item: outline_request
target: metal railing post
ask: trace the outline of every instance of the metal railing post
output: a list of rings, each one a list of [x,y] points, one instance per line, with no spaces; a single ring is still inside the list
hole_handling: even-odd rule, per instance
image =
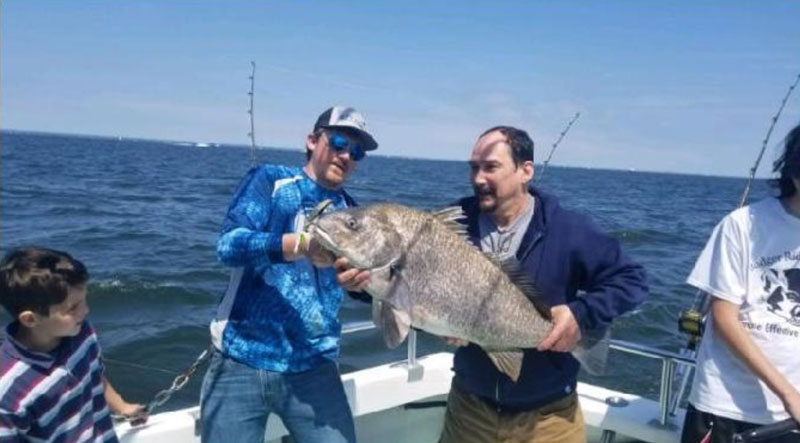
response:
[[[688,387],[689,381],[691,377],[693,368],[682,363],[675,368],[675,372],[676,376],[680,382],[679,383],[678,388],[674,394],[672,394],[671,403],[669,412],[671,416],[675,416],[681,401]],[[682,355],[687,356],[689,351],[683,350]]]
[[[417,362],[417,351],[416,347],[417,343],[417,334],[415,330],[411,329],[407,338],[407,359],[408,381],[417,381],[422,379],[424,372],[424,367]]]
[[[409,367],[413,367],[417,365],[417,358],[416,351],[417,337],[416,330],[411,329],[409,333],[407,338],[408,342],[407,347],[408,363]]]
[[[671,403],[670,399],[672,391],[675,364],[673,360],[669,358],[662,358],[662,368],[660,392],[659,402],[660,404],[660,423],[665,426],[667,425],[667,421],[669,416]]]

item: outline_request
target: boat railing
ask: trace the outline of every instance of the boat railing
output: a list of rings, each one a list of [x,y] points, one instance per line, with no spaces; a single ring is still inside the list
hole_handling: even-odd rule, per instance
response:
[[[406,363],[410,371],[418,366],[417,361],[416,330],[412,328],[409,332],[407,339],[407,358]],[[376,329],[375,324],[371,321],[353,321],[343,324],[341,333],[344,335],[367,330]]]
[[[609,347],[615,350],[642,357],[653,359],[660,360],[662,365],[659,392],[660,415],[659,420],[660,425],[667,426],[670,417],[675,415],[679,398],[674,401],[672,397],[676,393],[673,388],[673,384],[675,377],[675,372],[678,365],[682,365],[688,368],[694,367],[695,363],[694,359],[677,353],[641,344],[620,340],[612,339]]]
[[[677,353],[642,344],[621,340],[611,339],[609,349],[637,356],[661,361],[661,374],[659,390],[659,400],[660,410],[659,425],[667,426],[671,417],[675,415],[676,406],[680,400],[673,401],[675,372],[678,366],[693,367],[695,363],[694,359]],[[416,331],[412,329],[407,339],[408,358],[406,362],[411,375],[418,366],[416,352]],[[371,321],[356,321],[344,324],[342,328],[343,335],[377,328]]]

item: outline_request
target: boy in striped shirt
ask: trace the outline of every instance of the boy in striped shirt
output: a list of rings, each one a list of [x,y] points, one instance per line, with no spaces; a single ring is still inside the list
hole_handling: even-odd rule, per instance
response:
[[[0,443],[25,441],[102,442],[117,441],[109,411],[129,417],[144,415],[142,405],[126,403],[104,378],[97,336],[86,318],[89,311],[86,300],[86,286],[89,276],[84,265],[66,253],[42,248],[31,247],[11,251],[0,264],[0,302],[15,320],[7,326],[0,349]]]

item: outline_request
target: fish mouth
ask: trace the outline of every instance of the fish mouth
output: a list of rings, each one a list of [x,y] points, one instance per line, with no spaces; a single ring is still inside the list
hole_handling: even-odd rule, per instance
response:
[[[323,230],[319,225],[312,223],[309,229],[309,232],[314,238],[317,241],[326,249],[333,253],[338,255],[342,255],[342,251],[338,248],[328,233]]]
[[[362,263],[358,260],[345,253],[345,251],[340,248],[327,232],[316,223],[312,223],[309,227],[309,232],[318,243],[324,248],[338,257],[345,257],[353,267],[369,271],[370,267],[368,264]]]

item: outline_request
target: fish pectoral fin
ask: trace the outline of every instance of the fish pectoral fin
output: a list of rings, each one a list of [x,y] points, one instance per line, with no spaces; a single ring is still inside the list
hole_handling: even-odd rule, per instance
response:
[[[390,287],[386,299],[387,302],[397,309],[407,312],[411,312],[411,304],[410,289],[408,283],[403,277],[402,269],[395,271],[395,272],[390,283]]]
[[[384,341],[389,348],[393,349],[403,342],[408,334],[410,329],[410,318],[407,312],[393,308],[389,303],[380,303],[378,319],[379,325],[383,333]]]
[[[499,371],[507,375],[512,381],[516,383],[519,377],[523,360],[523,353],[520,349],[519,351],[507,351],[487,352],[487,354]]]
[[[377,303],[373,303],[373,322],[381,328],[386,345],[390,348],[395,348],[404,341],[409,332],[411,324],[411,319],[409,313],[411,308],[408,283],[403,279],[402,272],[403,260],[400,260],[395,268],[393,269],[385,301]]]
[[[610,328],[600,330],[584,332],[582,338],[571,352],[574,357],[580,362],[582,367],[588,372],[593,375],[601,375],[605,373],[608,353],[610,345]]]

